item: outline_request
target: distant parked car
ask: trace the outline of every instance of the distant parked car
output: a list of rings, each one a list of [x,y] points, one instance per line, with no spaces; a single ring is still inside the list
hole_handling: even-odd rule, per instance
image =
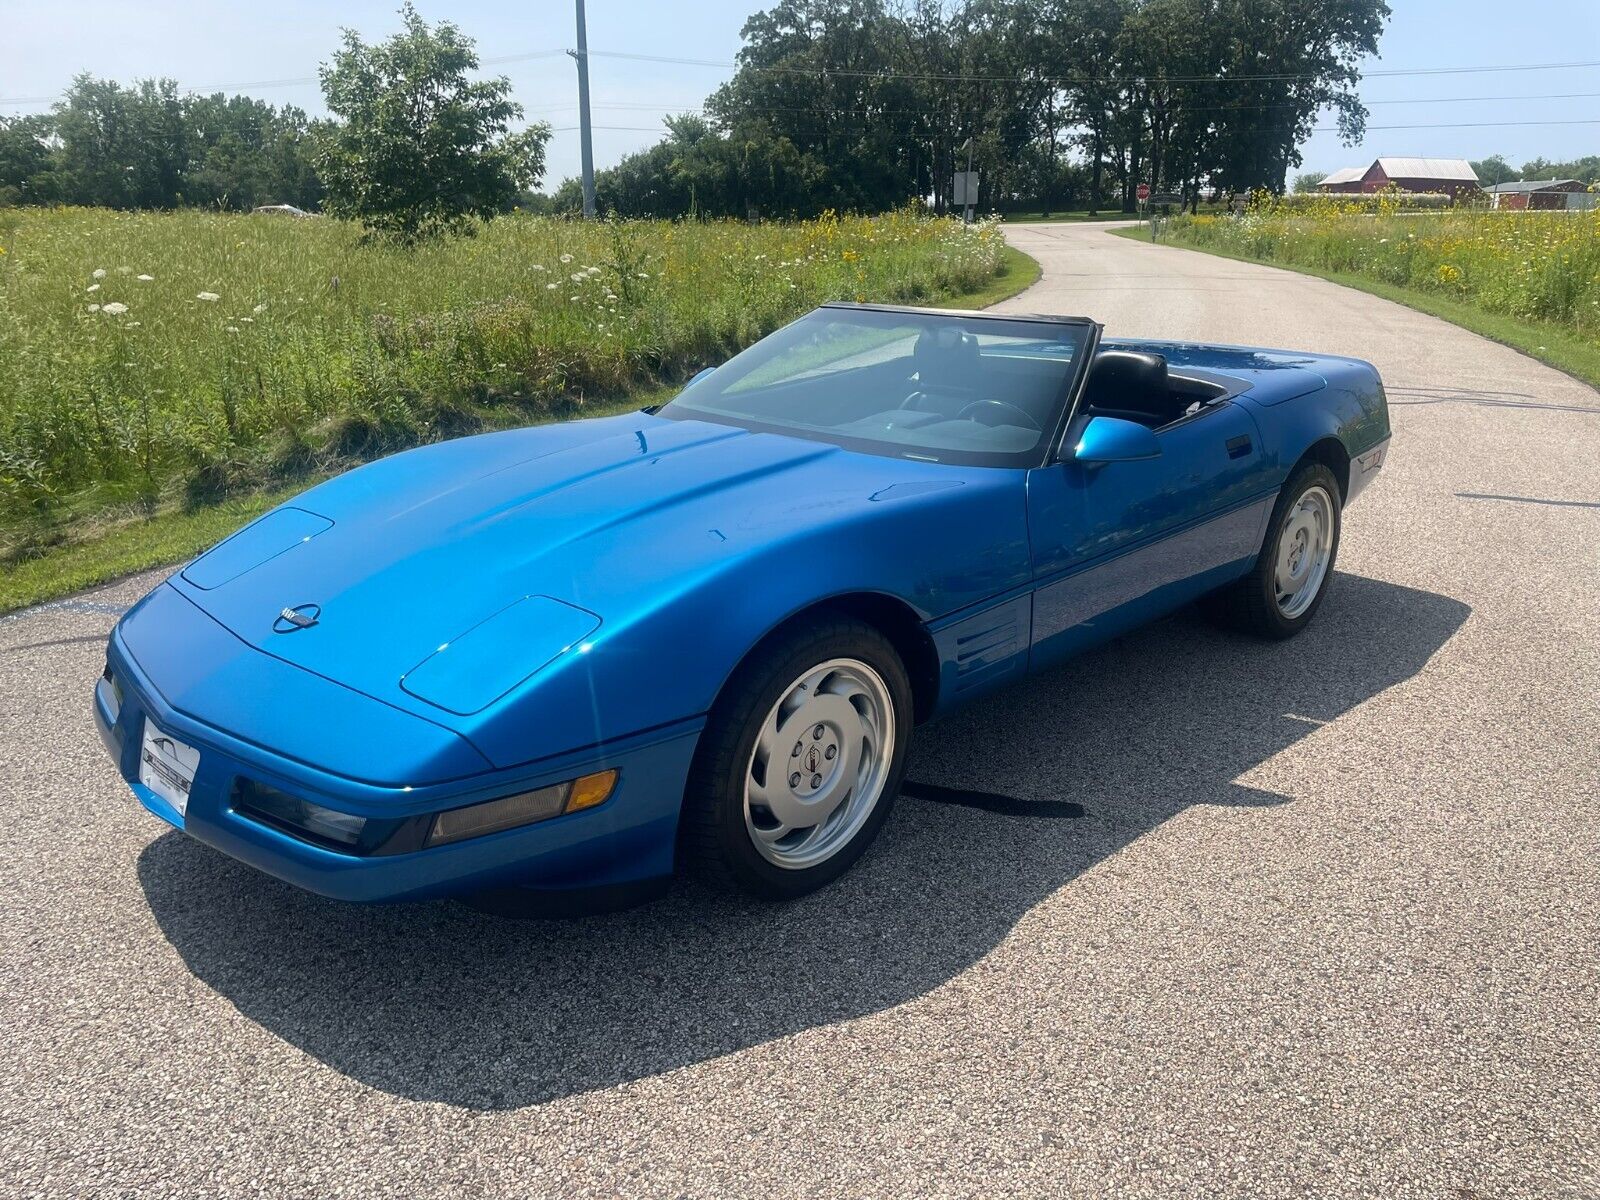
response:
[[[1391,434],[1383,386],[1369,363],[1333,356],[1187,344],[1111,342],[1088,320],[827,304],[699,376],[660,410],[495,433],[414,449],[325,482],[269,513],[175,573],[118,622],[94,705],[106,746],[148,810],[210,845],[302,887],[349,900],[417,897],[511,885],[553,890],[650,886],[683,861],[765,897],[797,897],[837,878],[875,837],[899,788],[912,726],[1200,597],[1226,620],[1271,639],[1298,634],[1322,604],[1334,569],[1344,509],[1379,472]]]
[[[309,218],[317,215],[288,204],[258,206],[251,211],[256,215],[273,215],[303,218]]]

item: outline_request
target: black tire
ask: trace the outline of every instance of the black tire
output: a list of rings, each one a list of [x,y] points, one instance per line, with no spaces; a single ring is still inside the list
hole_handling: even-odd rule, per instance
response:
[[[1342,495],[1336,478],[1328,467],[1316,462],[1303,464],[1294,472],[1279,495],[1256,561],[1249,574],[1204,598],[1201,609],[1212,619],[1223,626],[1270,640],[1283,640],[1296,634],[1311,621],[1324,600],[1332,582],[1342,530]],[[1291,618],[1279,606],[1275,585],[1275,559],[1280,536],[1288,516],[1304,495],[1314,487],[1321,487],[1332,500],[1332,543],[1325,574],[1309,606]]]
[[[680,823],[679,858],[686,872],[719,886],[734,887],[768,900],[791,900],[828,885],[856,862],[886,821],[902,779],[913,718],[912,693],[905,668],[889,640],[873,626],[854,618],[828,616],[805,622],[778,633],[757,648],[735,672],[713,706],[690,769]],[[774,865],[757,849],[744,817],[746,779],[762,724],[792,683],[812,668],[835,659],[853,659],[871,668],[886,687],[893,712],[893,749],[875,807],[852,837],[822,862],[798,869]]]

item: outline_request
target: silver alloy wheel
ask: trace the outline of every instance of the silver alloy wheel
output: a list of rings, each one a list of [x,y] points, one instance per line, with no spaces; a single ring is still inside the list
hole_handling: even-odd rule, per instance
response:
[[[1312,605],[1324,584],[1332,554],[1336,514],[1335,503],[1326,489],[1317,484],[1309,488],[1297,499],[1285,518],[1275,551],[1274,574],[1275,597],[1280,612],[1285,618],[1296,619]]]
[[[895,712],[888,688],[877,672],[859,660],[843,658],[819,663],[789,685],[763,720],[747,769],[744,804],[745,826],[758,852],[775,866],[796,871],[824,862],[850,842],[878,805],[895,751]]]

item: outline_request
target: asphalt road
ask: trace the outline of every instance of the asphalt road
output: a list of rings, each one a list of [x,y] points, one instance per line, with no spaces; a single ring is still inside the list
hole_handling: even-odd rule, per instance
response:
[[[603,1195],[1234,1195],[1572,1197],[1600,1195],[1600,477],[1600,394],[1522,356],[1428,317],[1328,283],[1060,225],[1010,231],[1046,268],[1042,282],[1010,308],[1096,315],[1113,332],[1352,352],[1378,362],[1390,387],[1396,438],[1385,475],[1350,512],[1334,590],[1309,633],[1287,645],[1260,646],[1178,616],[917,735],[913,779],[1086,806],[1086,817],[1017,816],[904,799],[877,849],[833,890],[791,907],[765,907],[683,890],[644,910],[575,922],[501,921],[452,904],[367,910],[314,899],[236,865],[146,817],[111,772],[91,726],[89,693],[113,611],[153,583],[152,575],[0,623],[0,1002],[0,1195]]]

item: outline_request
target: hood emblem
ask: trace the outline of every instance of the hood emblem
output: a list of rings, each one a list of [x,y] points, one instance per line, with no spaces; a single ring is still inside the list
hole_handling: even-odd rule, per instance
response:
[[[295,606],[283,608],[274,622],[273,629],[275,633],[291,633],[317,624],[320,616],[320,606],[316,604],[303,604]]]

